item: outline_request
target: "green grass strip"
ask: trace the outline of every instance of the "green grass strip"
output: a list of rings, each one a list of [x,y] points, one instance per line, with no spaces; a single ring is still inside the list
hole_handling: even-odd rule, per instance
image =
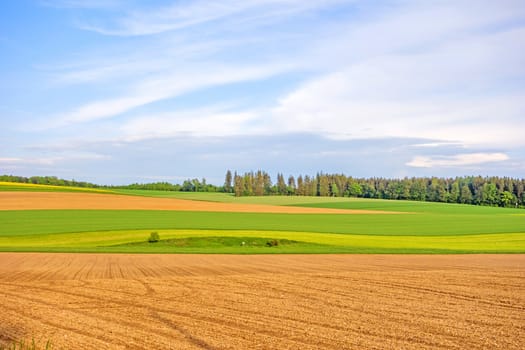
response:
[[[191,237],[197,237],[205,239],[197,245],[176,246],[176,244],[146,243],[152,230],[126,230],[124,231],[111,231],[37,235],[12,237],[0,237],[0,251],[30,251],[99,252],[156,253],[305,253],[525,253],[525,234],[517,233],[488,234],[457,236],[430,236],[424,237],[355,235],[327,233],[240,230],[233,231],[217,230],[158,230],[161,240],[180,239]],[[213,242],[218,237],[236,237],[241,240],[251,238],[266,240],[272,239],[293,241],[295,243],[269,248],[264,246],[260,247],[233,246],[228,244],[221,246]]]
[[[444,236],[503,233],[525,233],[525,221],[522,216],[509,214],[491,215],[440,214],[424,213],[401,215],[358,215],[243,213],[209,212],[189,212],[134,210],[23,210],[21,211],[0,211],[0,237],[36,235],[55,233],[122,230],[159,229],[245,230],[284,231],[334,233],[372,235],[423,236]]]

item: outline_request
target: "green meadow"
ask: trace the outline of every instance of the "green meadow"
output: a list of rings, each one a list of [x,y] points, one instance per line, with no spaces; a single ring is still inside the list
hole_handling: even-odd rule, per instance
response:
[[[327,208],[376,210],[402,212],[398,214],[375,215],[369,214],[281,214],[259,213],[194,212],[132,210],[26,210],[0,211],[0,251],[99,252],[144,253],[221,253],[244,254],[289,253],[525,253],[525,210],[438,203],[339,198],[297,197],[236,197],[220,193],[191,193],[148,191],[117,191],[128,195],[145,195],[209,201],[301,206]],[[148,243],[150,232],[159,232],[160,242]]]

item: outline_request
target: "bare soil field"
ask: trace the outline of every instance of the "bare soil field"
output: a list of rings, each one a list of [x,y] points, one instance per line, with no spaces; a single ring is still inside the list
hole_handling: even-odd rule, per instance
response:
[[[54,349],[367,349],[521,349],[525,341],[525,255],[449,255],[445,256],[403,255],[280,255],[264,256],[200,255],[139,255],[0,253],[0,344],[8,344],[15,339],[34,339],[41,344],[51,339]]]
[[[231,212],[278,213],[313,214],[317,213],[328,214],[401,214],[397,212],[370,210],[355,210],[320,208],[297,207],[251,204],[224,203],[164,198],[159,198],[106,194],[55,192],[0,192],[0,210],[22,210],[45,209],[88,209],[111,210],[165,210],[188,211]]]

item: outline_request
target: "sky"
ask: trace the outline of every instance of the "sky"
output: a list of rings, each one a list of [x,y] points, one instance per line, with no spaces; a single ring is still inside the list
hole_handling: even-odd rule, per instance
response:
[[[341,173],[356,177],[466,176],[471,175],[525,177],[525,1],[519,0],[399,0],[225,0],[221,1],[185,0],[19,0],[2,2],[0,10],[0,173],[24,176],[42,175],[106,184],[165,181],[179,183],[188,178],[206,178],[206,182],[221,185],[227,169],[239,172],[265,170],[271,174],[314,175],[318,172]]]

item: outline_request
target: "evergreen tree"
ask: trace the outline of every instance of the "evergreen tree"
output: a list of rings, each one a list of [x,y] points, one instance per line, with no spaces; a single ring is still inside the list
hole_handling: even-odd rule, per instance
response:
[[[227,172],[225,176],[224,188],[224,192],[228,193],[232,193],[233,189],[232,184],[232,174],[230,170],[227,170]]]
[[[320,196],[325,197],[330,196],[330,184],[329,180],[327,176],[322,174],[318,174],[317,177],[318,186],[317,195]]]
[[[255,176],[254,193],[257,196],[263,196],[265,191],[264,175],[262,171],[260,169]]]
[[[237,173],[235,173],[234,178],[234,192],[235,196],[240,196],[244,195],[244,178],[241,176],[237,175]]]
[[[288,179],[288,194],[292,195],[296,194],[296,184],[295,179],[293,175],[290,175]]]
[[[283,174],[279,173],[277,175],[277,190],[280,195],[283,195],[288,194],[287,188],[286,185]]]
[[[461,188],[459,200],[460,203],[468,204],[472,202],[473,196],[469,186],[465,184]]]
[[[305,195],[304,186],[303,178],[300,174],[297,179],[297,187],[296,194],[299,195]]]
[[[450,193],[448,199],[448,201],[452,203],[456,203],[459,201],[460,195],[460,189],[459,182],[457,179],[452,183]]]

